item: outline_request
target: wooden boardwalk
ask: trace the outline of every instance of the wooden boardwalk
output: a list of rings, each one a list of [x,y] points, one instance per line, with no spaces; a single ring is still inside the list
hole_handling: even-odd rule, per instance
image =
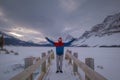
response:
[[[51,67],[50,65],[48,73],[44,79],[45,80],[79,80],[78,76],[74,76],[73,72],[73,68],[72,65],[68,64],[68,60],[67,62],[64,58],[63,61],[63,73],[56,73],[56,60],[55,58],[52,62]]]

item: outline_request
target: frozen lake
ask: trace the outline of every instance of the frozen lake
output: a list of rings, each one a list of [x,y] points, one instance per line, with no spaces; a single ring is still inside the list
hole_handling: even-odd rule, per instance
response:
[[[78,52],[79,56],[79,59],[83,61],[84,63],[85,58],[90,57],[94,58],[95,60],[95,70],[106,77],[107,79],[112,80],[116,80],[120,79],[120,68],[119,70],[120,66],[120,49],[118,48],[88,48],[72,47],[66,47],[65,50],[66,52],[66,49],[72,50],[73,54],[74,52]],[[37,57],[41,56],[42,51],[43,52],[46,52],[51,49],[53,49],[55,52],[55,47],[14,47],[12,46],[8,47],[4,47],[9,50],[13,50],[19,53],[19,55],[7,54],[0,54],[0,80],[7,80],[9,79],[16,74],[21,71],[23,70],[19,70],[15,71],[11,70],[11,66],[15,64],[24,64],[24,58],[31,56]],[[103,69],[98,68],[97,66],[103,66]]]

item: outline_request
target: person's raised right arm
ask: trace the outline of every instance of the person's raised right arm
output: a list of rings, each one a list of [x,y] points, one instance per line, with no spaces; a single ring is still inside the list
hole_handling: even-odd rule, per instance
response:
[[[47,37],[45,37],[46,40],[54,45],[54,41],[51,40]]]

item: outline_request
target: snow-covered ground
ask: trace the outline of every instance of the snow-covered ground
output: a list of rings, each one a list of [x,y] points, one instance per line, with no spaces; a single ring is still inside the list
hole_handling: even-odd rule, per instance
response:
[[[120,70],[119,72],[120,64],[120,49],[118,48],[89,48],[73,47],[67,47],[66,49],[65,47],[65,52],[67,48],[68,49],[72,50],[72,52],[78,52],[79,56],[79,59],[83,61],[83,63],[86,57],[91,57],[95,59],[95,70],[106,77],[109,80],[116,80],[120,79]],[[8,47],[4,47],[9,50],[14,50],[14,51],[19,53],[19,55],[7,54],[3,54],[3,51],[0,55],[0,80],[9,80],[9,79],[17,74],[23,70],[22,66],[24,65],[24,58],[31,56],[36,57],[40,57],[42,52],[46,52],[51,49],[53,49],[55,52],[55,47],[22,47],[6,46]],[[102,69],[97,66],[101,66],[104,68]],[[18,68],[14,67],[18,65],[18,66],[20,65],[21,67],[16,67]]]

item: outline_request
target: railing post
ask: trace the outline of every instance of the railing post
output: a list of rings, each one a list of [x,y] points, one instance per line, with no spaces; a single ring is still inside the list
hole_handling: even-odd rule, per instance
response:
[[[46,73],[46,61],[44,61],[41,68],[42,68],[42,72]],[[42,57],[43,59],[46,55],[46,53],[42,53]]]
[[[26,58],[24,59],[25,65],[25,69],[32,65],[33,63],[33,58],[31,57]]]
[[[25,63],[25,69],[32,65],[33,65],[33,63],[34,57],[29,57],[24,59]],[[25,80],[33,80],[33,74],[30,74],[32,75]]]
[[[73,61],[73,70],[75,76],[78,72],[78,68],[77,64]],[[78,58],[78,53],[74,53],[73,56],[76,58]]]
[[[51,54],[50,56],[51,52],[49,51],[48,50],[48,55],[50,55],[48,58],[48,63],[50,66],[51,62]]]
[[[68,55],[66,54],[70,51],[68,49],[66,50],[65,59],[68,60]]]
[[[70,57],[69,58],[69,64],[72,64],[72,61]],[[70,52],[68,53],[72,55],[72,51],[68,51]]]
[[[90,68],[94,70],[94,59],[92,58],[86,58],[85,61],[86,65],[90,67]],[[90,80],[86,75],[85,76],[85,80]]]
[[[54,59],[54,52],[51,48],[51,58]]]

